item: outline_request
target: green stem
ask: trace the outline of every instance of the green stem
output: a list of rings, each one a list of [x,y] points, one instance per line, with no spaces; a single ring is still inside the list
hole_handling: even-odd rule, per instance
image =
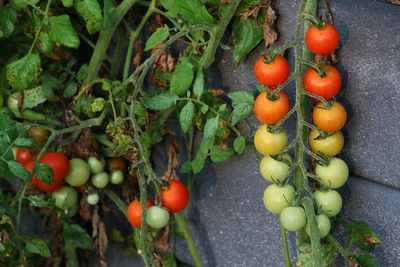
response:
[[[195,266],[198,267],[202,267],[203,265],[201,261],[200,255],[195,245],[191,235],[188,223],[179,213],[175,213],[174,215],[180,230],[181,230],[186,241],[190,252],[194,261]]]
[[[285,261],[285,265],[286,267],[290,267],[292,266],[289,249],[288,244],[287,236],[286,231],[282,225],[280,225],[281,231],[282,246],[283,246]]]
[[[77,254],[77,251],[75,246],[70,246],[72,245],[65,244],[64,251],[65,251],[65,255],[67,260],[66,267],[78,267],[80,266],[79,261]]]
[[[120,67],[121,63],[121,59],[122,59],[126,44],[126,38],[125,31],[123,27],[119,27],[118,30],[118,35],[117,42],[113,57],[112,56],[111,67],[111,72],[110,77],[112,80],[116,79],[119,72]]]
[[[29,55],[33,50],[35,46],[42,28],[45,20],[46,19],[48,18],[48,14],[51,4],[51,0],[48,0],[45,10],[43,19],[42,20],[39,27],[35,33],[35,36],[30,48],[27,54]]]
[[[310,231],[311,246],[312,252],[313,262],[313,266],[318,267],[322,267],[322,262],[320,250],[320,235],[319,231],[314,210],[314,206],[312,200],[308,197],[304,197],[302,203],[306,213],[307,221]]]
[[[348,259],[351,255],[335,238],[333,235],[329,234],[328,233],[327,238],[328,242],[338,251],[340,255],[344,257],[346,259]]]
[[[115,192],[108,188],[105,188],[102,190],[107,196],[118,208],[126,217],[127,206],[123,201]]]

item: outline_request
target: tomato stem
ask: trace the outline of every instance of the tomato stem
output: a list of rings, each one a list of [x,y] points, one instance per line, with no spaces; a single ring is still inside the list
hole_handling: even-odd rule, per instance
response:
[[[286,231],[282,225],[281,223],[280,225],[281,235],[283,250],[284,250],[285,266],[287,267],[291,267],[292,265],[291,259],[290,256],[289,248],[288,244],[287,235]]]

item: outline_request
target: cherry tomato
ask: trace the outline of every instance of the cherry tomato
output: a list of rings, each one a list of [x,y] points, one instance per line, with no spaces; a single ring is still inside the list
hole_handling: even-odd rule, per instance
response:
[[[65,181],[72,186],[81,186],[85,184],[88,180],[90,176],[90,168],[87,162],[79,158],[74,158],[69,161],[70,165],[70,169],[68,175],[66,176]]]
[[[282,152],[286,145],[288,141],[288,137],[286,132],[282,127],[282,130],[278,132],[272,133],[267,130],[267,125],[261,125],[257,130],[254,137],[254,142],[256,150],[264,155],[277,155]]]
[[[318,95],[324,98],[329,100],[333,98],[340,90],[342,83],[341,75],[338,70],[334,67],[329,65],[325,65],[324,68],[326,72],[326,75],[322,77],[312,68],[310,68],[304,73],[303,80],[303,84],[305,91]]]
[[[326,191],[326,192],[318,190],[317,189],[314,193],[315,203],[317,208],[321,210],[323,213],[330,217],[333,217],[337,215],[340,211],[342,207],[342,199],[340,195],[337,191],[333,190]]]
[[[172,212],[178,212],[184,209],[187,205],[189,201],[189,192],[185,185],[180,181],[178,180],[171,180],[169,181],[169,185],[167,188],[163,188],[162,191],[162,206],[169,209]]]
[[[93,186],[100,189],[104,188],[108,185],[110,178],[109,179],[109,174],[105,172],[101,172],[97,174],[92,175],[91,182]]]
[[[342,159],[334,157],[329,158],[329,164],[326,166],[321,165],[317,164],[315,171],[316,175],[318,175],[321,179],[324,185],[331,188],[335,189],[340,187],[344,185],[346,182],[348,178],[349,174],[349,170],[347,165]]]
[[[259,82],[265,86],[271,86],[275,87],[281,84],[289,77],[290,67],[287,60],[283,56],[278,54],[273,61],[269,63],[265,63],[263,57],[260,57],[256,62],[254,69],[254,73],[256,78]]]
[[[114,170],[119,170],[123,172],[124,174],[127,170],[127,168],[126,163],[124,159],[120,157],[113,157],[115,158],[111,158],[107,159],[107,163],[108,169],[110,172]]]
[[[24,165],[29,161],[31,160],[32,156],[31,151],[29,149],[23,148],[19,148],[16,152],[16,157],[15,157],[17,162],[22,163],[20,164]]]
[[[52,193],[52,197],[54,201],[55,206],[61,209],[69,209],[75,207],[78,203],[78,194],[76,190],[72,187],[68,186],[62,186],[62,187]]]
[[[328,23],[324,23],[323,27],[319,29],[314,25],[309,28],[306,33],[305,38],[305,42],[309,50],[316,54],[324,55],[328,55],[332,52],[338,47],[339,43],[339,35],[336,29],[333,25]]]
[[[256,116],[259,121],[263,123],[272,125],[276,123],[284,117],[288,113],[290,105],[288,97],[285,92],[281,91],[277,94],[277,100],[271,100],[267,98],[267,93],[264,91],[259,94],[255,100],[254,105],[254,111]],[[269,92],[271,93],[274,91],[270,88]]]
[[[62,186],[65,178],[69,171],[69,161],[65,154],[58,152],[48,152],[43,155],[39,163],[43,163],[47,165],[52,169],[53,173],[52,181],[49,185],[41,181],[34,175],[33,179],[37,178],[37,185],[42,191],[49,192],[53,192],[58,189]]]
[[[324,109],[324,104],[320,101],[313,109],[313,113],[312,115],[314,124],[318,127],[323,131],[328,132],[335,132],[341,130],[344,126],[346,122],[347,118],[347,114],[345,109],[338,101],[333,101],[332,105],[328,109]]]
[[[276,183],[281,184],[284,182],[288,175],[288,171],[289,171],[292,163],[292,159],[288,153],[286,153],[281,156],[283,160],[282,161],[275,159],[269,155],[264,157],[261,161],[260,166],[260,172],[263,178],[272,183]]]
[[[319,131],[311,130],[309,135],[309,139],[310,147],[313,152],[322,154],[328,156],[334,156],[338,154],[342,149],[344,144],[344,139],[343,135],[341,131],[339,131],[322,139],[318,139],[319,135]]]
[[[97,174],[103,171],[105,166],[105,164],[103,160],[99,160],[97,157],[91,156],[93,157],[89,157],[87,161],[90,167],[90,169],[93,174]]]
[[[122,171],[120,170],[115,170],[111,172],[110,178],[110,182],[113,184],[118,184],[122,183],[123,179],[124,179],[124,175]]]
[[[42,128],[38,127],[31,127],[28,132],[28,134],[36,143],[41,144],[45,143],[47,140],[50,134],[50,131],[47,129]]]
[[[31,160],[27,162],[24,166],[25,169],[30,172],[33,170],[35,164],[35,160]],[[29,184],[29,187],[32,188],[36,188],[38,185],[38,179],[35,174],[32,176],[32,180]]]
[[[304,209],[301,207],[287,207],[282,210],[282,211],[280,215],[280,221],[282,225],[286,230],[291,231],[298,231],[305,227],[307,221],[306,219],[306,215]]]
[[[168,224],[170,217],[169,213],[166,209],[155,206],[152,206],[147,210],[146,215],[146,221],[148,225],[155,229],[159,229],[164,227]]]
[[[129,205],[126,212],[128,221],[135,227],[139,228],[140,226],[141,228],[141,215],[142,213],[141,208],[141,204],[139,201],[135,200],[133,200]],[[146,205],[146,209],[148,209],[154,205],[154,202],[149,200],[147,200]]]
[[[92,193],[88,195],[86,199],[88,204],[91,205],[97,205],[99,201],[99,199],[100,199],[98,194],[96,193]]]
[[[263,201],[265,206],[267,210],[274,214],[280,214],[284,208],[288,207],[291,203],[293,200],[295,195],[295,191],[293,187],[290,185],[286,185],[281,187],[275,184],[272,184],[265,189],[263,197]]]
[[[316,216],[316,219],[321,239],[328,235],[330,231],[331,227],[331,225],[330,220],[328,216],[324,214],[321,214]],[[310,235],[309,225],[307,224],[305,229],[307,234]]]

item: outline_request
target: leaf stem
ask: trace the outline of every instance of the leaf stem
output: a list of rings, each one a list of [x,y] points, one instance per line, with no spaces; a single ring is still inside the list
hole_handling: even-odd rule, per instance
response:
[[[282,225],[281,223],[280,227],[281,233],[282,246],[283,246],[285,261],[285,265],[286,267],[290,267],[292,266],[289,249],[288,244],[287,235],[286,231]]]

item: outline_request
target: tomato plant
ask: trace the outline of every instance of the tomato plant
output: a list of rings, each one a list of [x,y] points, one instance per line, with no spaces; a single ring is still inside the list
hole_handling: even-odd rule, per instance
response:
[[[311,130],[309,134],[309,141],[310,147],[313,152],[322,154],[328,156],[334,156],[341,152],[343,148],[344,144],[344,139],[343,135],[341,131],[338,131],[332,134],[326,135],[325,136],[320,134],[319,132],[315,130]]]
[[[347,118],[347,113],[344,107],[340,103],[336,101],[332,101],[331,105],[328,107],[324,107],[324,103],[320,102],[313,108],[313,112],[312,117],[314,124],[318,127],[323,131],[328,132],[335,132],[341,130],[344,126],[346,122]]]
[[[23,148],[18,148],[16,152],[16,161],[17,161],[23,165],[24,165],[29,161],[31,160],[32,156],[31,151],[29,149]]]
[[[282,225],[286,230],[291,231],[298,231],[302,229],[303,229],[306,224],[306,215],[304,209],[301,207],[287,207],[282,210],[282,211],[280,215],[280,221]]]
[[[163,188],[163,189],[161,193],[162,199],[162,206],[168,209],[172,212],[178,212],[184,209],[187,205],[189,201],[189,192],[185,185],[180,181],[178,180],[170,180],[168,186],[169,187]]]
[[[341,158],[331,157],[327,165],[323,165],[317,164],[315,169],[315,173],[321,178],[322,183],[326,186],[331,188],[336,189],[344,185],[348,178],[349,174],[349,170],[347,165]]]
[[[295,192],[294,188],[291,185],[279,186],[275,184],[272,184],[265,189],[263,197],[264,204],[267,210],[274,214],[281,214],[281,213],[285,208],[290,206],[292,201],[294,200]]]
[[[101,173],[94,174],[91,178],[91,182],[93,186],[100,189],[105,188],[108,184],[110,180],[109,174],[105,172],[99,172]]]
[[[337,215],[340,211],[342,207],[342,199],[340,195],[337,191],[333,190],[326,191],[326,192],[318,190],[317,189],[314,193],[315,200],[317,208],[319,209],[325,214],[330,217],[333,217]]]
[[[272,125],[276,123],[280,120],[288,113],[290,105],[288,97],[285,92],[281,91],[276,95],[274,99],[268,99],[274,97],[270,96],[268,97],[266,91],[262,91],[256,98],[254,104],[254,111],[257,119],[263,123],[267,124]],[[269,90],[269,94],[273,94],[273,90]]]
[[[105,166],[105,164],[103,160],[99,160],[97,157],[89,157],[87,161],[88,164],[90,168],[91,173],[96,174],[97,174],[103,171]]]
[[[124,175],[122,171],[120,170],[115,170],[111,172],[110,177],[110,182],[113,184],[118,184],[122,183],[123,179],[124,179]]]
[[[291,156],[287,153],[285,153],[278,158],[276,157],[266,156],[261,160],[260,165],[260,172],[263,178],[272,183],[280,183],[280,184],[284,183],[289,174],[290,169],[292,164],[292,160]]]
[[[67,186],[62,186],[62,187],[53,192],[52,193],[52,197],[54,201],[54,205],[59,208],[62,209],[69,209],[77,206],[78,202],[78,196],[77,192],[73,187]]]
[[[165,209],[160,207],[155,206],[151,206],[147,211],[147,215],[146,220],[147,224],[153,228],[158,229],[165,227],[168,223],[170,218],[169,212]]]
[[[45,143],[49,137],[50,135],[50,131],[47,129],[39,127],[32,127],[28,130],[28,134],[36,143],[41,144]]]
[[[270,61],[272,62],[268,62],[269,59],[267,55],[260,57],[256,62],[254,66],[254,73],[256,78],[259,82],[265,86],[273,86],[275,87],[281,84],[289,77],[290,67],[287,61],[283,56],[279,54]]]
[[[313,53],[323,55],[328,55],[334,51],[338,47],[339,43],[339,35],[336,29],[332,24],[328,23],[323,23],[323,26],[319,28],[314,25],[309,28],[306,33],[305,38],[305,42],[307,46]]]
[[[129,205],[126,212],[129,222],[135,227],[141,227],[141,216],[142,212],[141,208],[141,204],[139,201],[135,200],[129,204]],[[148,209],[154,205],[154,202],[149,200],[147,200],[146,204],[146,208]]]
[[[332,99],[340,90],[342,85],[342,80],[341,76],[339,72],[335,67],[328,65],[324,65],[322,68],[324,73],[322,77],[317,71],[310,67],[304,74],[303,79],[303,84],[305,91],[315,94],[324,98],[328,100]]]
[[[68,175],[66,176],[65,181],[72,186],[79,186],[83,185],[89,180],[90,174],[90,168],[88,164],[83,160],[78,158],[74,158],[69,161],[70,168],[69,169]]]
[[[257,130],[254,136],[254,143],[256,150],[264,155],[277,155],[282,152],[286,145],[288,141],[288,137],[286,132],[283,128],[278,130],[278,131],[273,133],[269,131],[267,125],[261,125]]]

